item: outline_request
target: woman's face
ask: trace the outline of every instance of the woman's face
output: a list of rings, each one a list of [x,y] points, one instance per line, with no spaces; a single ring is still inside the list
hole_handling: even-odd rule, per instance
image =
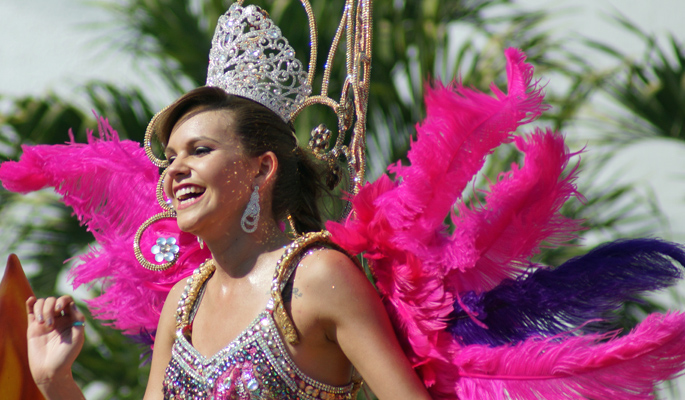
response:
[[[249,157],[245,155],[242,145],[234,132],[233,119],[229,111],[191,111],[179,120],[173,128],[165,152],[166,156],[170,163],[164,183],[164,189],[177,213],[179,229],[205,237],[224,232],[232,227],[239,227],[239,221],[253,189],[252,183],[257,171]]]

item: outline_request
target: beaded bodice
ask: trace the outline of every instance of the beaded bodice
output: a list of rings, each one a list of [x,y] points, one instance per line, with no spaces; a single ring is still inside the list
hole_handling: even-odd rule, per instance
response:
[[[189,279],[180,301],[177,316],[177,336],[173,346],[171,360],[166,370],[164,381],[164,399],[276,399],[329,399],[333,400],[352,399],[356,387],[354,383],[341,387],[324,384],[305,375],[295,364],[289,355],[279,330],[290,343],[297,343],[297,338],[288,315],[277,316],[281,311],[285,313],[280,295],[284,285],[300,258],[296,255],[317,240],[305,237],[287,248],[277,267],[272,288],[272,295],[265,308],[235,340],[212,357],[205,357],[194,348],[187,336],[192,317],[191,313],[198,298],[197,294],[213,271],[213,264],[208,261],[200,268]]]

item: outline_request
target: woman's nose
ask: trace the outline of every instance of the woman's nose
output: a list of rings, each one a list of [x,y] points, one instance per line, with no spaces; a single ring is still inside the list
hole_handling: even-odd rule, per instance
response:
[[[167,198],[169,199],[173,198],[172,187],[173,187],[173,183],[183,179],[183,178],[188,176],[190,172],[188,165],[182,157],[175,157],[167,168],[163,173],[164,174],[162,186]]]
[[[177,156],[173,158],[173,159],[167,169],[167,177],[174,179],[178,176],[182,177],[189,173],[189,168],[184,157]]]

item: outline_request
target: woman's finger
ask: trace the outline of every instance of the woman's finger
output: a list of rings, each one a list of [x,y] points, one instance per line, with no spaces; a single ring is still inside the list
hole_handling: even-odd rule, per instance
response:
[[[33,323],[34,322],[36,318],[34,312],[34,304],[35,304],[37,300],[35,296],[32,296],[27,299],[26,304],[26,310],[28,318],[29,323]]]
[[[79,322],[81,324],[75,324],[75,326],[84,326],[85,320],[85,315],[79,311],[75,303],[75,302],[72,301],[70,304],[71,313],[75,322]]]
[[[33,306],[33,309],[36,320],[40,323],[44,323],[45,319],[43,315],[43,307],[45,299],[40,298],[36,300]]]
[[[36,321],[40,324],[45,324],[46,328],[52,328],[56,326],[64,327],[64,323],[77,328],[83,328],[85,323],[85,316],[78,309],[72,297],[67,295],[58,298],[52,297],[38,299],[33,296],[28,299],[26,303],[28,318],[31,323]]]
[[[55,314],[59,315],[64,316],[70,312],[69,305],[74,302],[73,301],[72,297],[68,295],[65,295],[60,297],[56,300],[55,307]]]
[[[46,326],[50,327],[54,325],[55,317],[55,311],[56,297],[49,297],[45,299],[43,307],[43,316],[45,320]]]

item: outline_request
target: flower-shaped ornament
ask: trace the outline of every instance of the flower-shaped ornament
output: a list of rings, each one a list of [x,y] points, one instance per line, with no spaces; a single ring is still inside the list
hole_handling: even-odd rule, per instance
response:
[[[174,260],[175,256],[180,250],[179,246],[175,243],[178,241],[174,237],[166,238],[161,237],[157,239],[157,240],[155,245],[150,249],[155,256],[155,261],[159,263],[165,261],[169,262]]]

